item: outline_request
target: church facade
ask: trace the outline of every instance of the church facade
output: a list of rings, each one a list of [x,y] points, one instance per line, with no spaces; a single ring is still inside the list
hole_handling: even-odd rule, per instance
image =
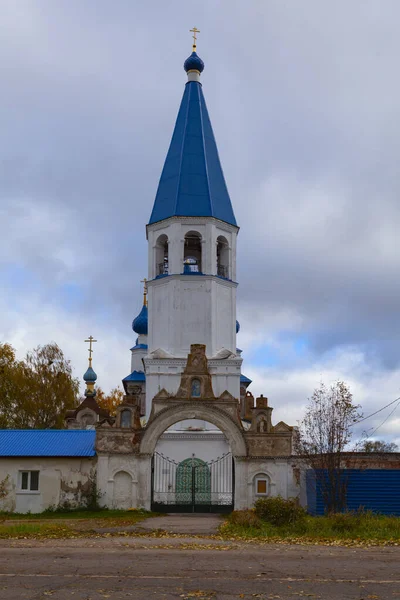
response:
[[[116,508],[143,507],[147,509],[219,512],[250,507],[258,496],[279,495],[286,498],[300,496],[300,470],[293,455],[294,428],[282,422],[273,426],[271,408],[263,395],[255,400],[247,388],[251,382],[242,372],[242,356],[236,342],[239,325],[236,316],[236,245],[239,230],[226,184],[200,80],[205,65],[194,48],[184,65],[187,81],[150,218],[147,226],[148,260],[143,307],[131,325],[137,338],[131,350],[131,372],[123,381],[125,396],[114,418],[101,410],[96,401],[95,383],[97,377],[90,362],[84,377],[87,387],[84,400],[78,408],[66,414],[66,430],[55,433],[65,446],[64,460],[73,461],[54,479],[53,494],[50,473],[61,456],[44,454],[44,439],[34,441],[35,432],[26,433],[26,449],[12,456],[16,469],[12,476],[10,497],[20,495],[23,500],[8,503],[23,512],[30,510],[29,495],[36,496],[35,507],[46,508],[46,504],[58,504],[66,497],[72,504],[82,502],[82,489],[87,489],[94,478],[101,505]],[[6,448],[2,448],[0,435],[0,482],[11,460]],[[82,448],[74,455],[74,442],[79,436]],[[40,501],[41,487],[46,480],[47,490]]]

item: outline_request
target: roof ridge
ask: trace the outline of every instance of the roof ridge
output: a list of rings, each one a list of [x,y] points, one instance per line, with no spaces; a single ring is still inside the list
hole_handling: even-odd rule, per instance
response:
[[[184,149],[186,141],[186,133],[188,122],[188,116],[190,104],[191,90],[190,84],[195,82],[187,82],[185,88],[188,86],[188,94],[184,125],[180,157],[179,164],[179,175],[176,189],[175,202],[173,213],[176,214],[178,205],[178,201],[182,175],[182,166],[184,153]]]
[[[25,433],[30,432],[34,432],[39,433],[37,432],[46,433],[64,432],[69,433],[82,433],[83,431],[87,432],[91,432],[94,430],[88,430],[84,429],[80,430],[74,429],[42,429],[38,428],[26,429],[4,428],[0,428],[0,432],[23,432]]]
[[[208,194],[210,207],[210,212],[212,216],[214,214],[213,205],[209,175],[207,152],[205,140],[204,124],[203,111],[203,104],[204,96],[199,92],[202,90],[198,89],[199,103],[199,109],[201,124],[201,129],[203,149],[205,167],[207,183]]]

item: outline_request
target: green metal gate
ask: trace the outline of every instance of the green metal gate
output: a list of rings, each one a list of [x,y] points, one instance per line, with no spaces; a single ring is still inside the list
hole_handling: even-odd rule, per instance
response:
[[[153,455],[152,468],[152,493],[151,504],[152,510],[160,512],[202,512],[223,513],[232,511],[234,504],[234,464],[232,455],[229,453],[215,460],[208,463],[196,457],[189,458],[179,463],[157,452]]]

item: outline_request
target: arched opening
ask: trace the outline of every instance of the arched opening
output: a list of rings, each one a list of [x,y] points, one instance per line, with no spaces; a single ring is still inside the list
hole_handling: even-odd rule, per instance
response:
[[[130,474],[125,471],[119,471],[114,475],[113,488],[113,507],[117,509],[121,509],[126,510],[132,507],[132,478]]]
[[[197,232],[193,231],[189,231],[185,236],[184,242],[183,271],[185,274],[200,273],[202,272],[202,241],[201,235]]]
[[[221,277],[229,279],[230,275],[229,270],[229,245],[227,239],[223,236],[219,236],[217,239],[217,275]]]
[[[140,446],[140,453],[150,455],[154,454],[158,440],[167,429],[179,422],[193,419],[211,423],[213,426],[222,431],[228,442],[233,455],[236,457],[247,457],[247,448],[245,439],[242,430],[230,415],[222,409],[198,402],[194,407],[192,403],[180,403],[159,412],[148,424],[143,435]]]
[[[156,276],[167,275],[169,271],[168,246],[168,236],[164,234],[159,236],[156,243]]]
[[[166,512],[231,512],[234,504],[234,463],[229,442],[221,430],[217,428],[211,423],[198,420],[175,422],[176,427],[168,429],[162,434],[157,442],[152,462],[152,510]],[[179,435],[179,443],[176,442]]]

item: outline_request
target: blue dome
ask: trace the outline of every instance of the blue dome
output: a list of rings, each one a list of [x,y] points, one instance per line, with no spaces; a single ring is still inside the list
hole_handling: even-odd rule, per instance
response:
[[[91,368],[93,367],[89,367],[85,373],[83,377],[83,380],[88,383],[94,383],[97,379],[97,375],[93,369]]]
[[[196,52],[192,52],[192,54],[186,60],[184,64],[184,70],[187,72],[191,70],[196,70],[200,72],[201,73],[204,69],[204,63],[200,57],[198,56]]]
[[[238,320],[236,320],[236,333],[239,333],[240,329],[240,324]]]
[[[134,332],[140,335],[148,335],[148,311],[147,306],[143,305],[143,306],[138,316],[133,320],[132,324],[132,328]]]

